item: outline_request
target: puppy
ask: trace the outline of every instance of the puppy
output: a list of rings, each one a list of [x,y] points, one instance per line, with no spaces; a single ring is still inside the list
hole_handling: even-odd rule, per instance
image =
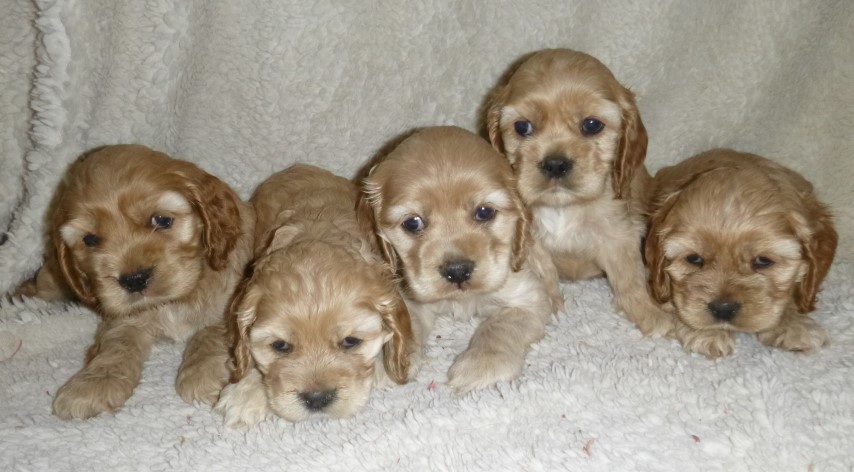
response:
[[[59,389],[53,401],[53,413],[62,419],[87,418],[122,407],[140,381],[144,361],[158,338],[184,339],[201,327],[221,321],[225,307],[251,254],[254,213],[226,184],[189,162],[181,161],[139,145],[117,145],[98,148],[73,163],[58,188],[49,222],[52,247],[36,279],[19,291],[53,300],[66,292],[98,313],[101,318],[92,346],[88,350],[84,367]]]
[[[235,299],[229,323],[233,345],[232,383],[223,389],[215,406],[230,427],[244,428],[264,419],[270,410],[284,419],[296,422],[319,416],[342,418],[352,416],[366,404],[373,386],[389,379],[401,384],[407,381],[412,333],[408,311],[396,288],[393,274],[372,244],[373,236],[357,224],[355,209],[357,190],[352,182],[315,167],[296,165],[271,177],[259,186],[251,200],[257,212],[256,255],[251,275],[244,281]],[[224,338],[220,337],[222,347],[213,350],[209,344],[215,333],[204,334],[206,341],[195,343],[202,351],[228,353]],[[200,375],[203,385],[220,374]]]
[[[810,183],[797,173],[759,156],[718,148],[658,171],[645,252],[650,271],[649,286],[658,302],[672,303],[676,313],[676,336],[687,350],[704,354],[712,359],[732,353],[735,332],[755,333],[760,342],[770,346],[799,351],[811,351],[828,343],[827,333],[806,314],[815,309],[816,295],[834,257],[837,237],[829,211],[817,198]]]
[[[650,335],[665,334],[672,328],[670,317],[653,302],[646,288],[646,275],[640,249],[645,227],[643,209],[650,178],[643,164],[647,147],[647,135],[632,93],[620,84],[603,64],[589,55],[566,49],[552,49],[537,52],[525,58],[504,84],[497,87],[488,101],[486,124],[490,140],[495,149],[505,154],[514,168],[521,196],[532,212],[535,238],[541,241],[552,257],[562,278],[571,281],[606,275],[614,292],[616,304],[643,333]]]
[[[417,352],[421,352],[437,315],[448,314],[462,318],[478,315],[484,318],[471,339],[468,349],[457,357],[448,374],[449,386],[461,393],[517,377],[521,372],[529,346],[543,337],[545,324],[563,305],[556,271],[547,254],[529,237],[527,212],[515,189],[512,170],[506,161],[478,136],[455,126],[421,129],[405,139],[371,169],[363,183],[360,215],[375,228],[385,259],[403,276],[403,290],[416,330]]]

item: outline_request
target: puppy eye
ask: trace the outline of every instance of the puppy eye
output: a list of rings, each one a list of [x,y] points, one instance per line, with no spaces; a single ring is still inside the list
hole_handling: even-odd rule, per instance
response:
[[[87,233],[82,239],[84,243],[87,247],[96,247],[99,243],[100,241],[97,235],[91,233]]]
[[[528,121],[515,121],[514,126],[516,133],[523,137],[527,137],[533,134],[534,130],[532,124]]]
[[[775,264],[775,261],[769,258],[762,256],[756,256],[752,261],[752,266],[754,270],[757,270],[767,268]]]
[[[286,354],[291,352],[293,348],[290,344],[283,340],[276,340],[270,344],[271,348],[280,353]]]
[[[596,119],[592,118],[587,118],[582,121],[581,128],[582,133],[586,136],[596,135],[604,129],[605,125],[600,121]]]
[[[341,348],[349,349],[357,346],[361,344],[363,340],[358,338],[352,337],[345,337],[339,344]]]
[[[697,254],[692,254],[687,256],[686,256],[685,260],[690,264],[694,265],[698,267],[702,267],[704,264],[704,259],[700,256]]]
[[[486,207],[479,207],[474,214],[474,219],[481,222],[490,221],[495,218],[496,211],[494,208]]]
[[[402,226],[408,231],[412,233],[418,233],[424,230],[425,225],[421,218],[416,216],[403,221]]]
[[[172,226],[173,218],[160,215],[156,215],[151,217],[151,225],[158,229],[168,229]]]

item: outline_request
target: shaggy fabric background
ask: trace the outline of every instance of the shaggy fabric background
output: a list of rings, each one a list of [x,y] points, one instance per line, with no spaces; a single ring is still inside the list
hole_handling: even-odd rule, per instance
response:
[[[232,184],[245,198],[265,176],[296,161],[313,162],[348,177],[388,140],[413,127],[449,123],[477,130],[482,100],[508,65],[524,53],[546,47],[573,47],[598,56],[636,95],[651,139],[648,164],[652,171],[711,147],[726,146],[766,155],[807,175],[838,217],[841,245],[815,315],[833,336],[833,345],[813,355],[800,355],[764,348],[747,336],[739,338],[734,356],[716,361],[684,354],[675,342],[644,338],[613,310],[608,286],[601,280],[564,286],[568,307],[528,356],[527,370],[519,380],[457,398],[444,386],[445,372],[475,326],[443,319],[429,347],[430,363],[412,384],[375,392],[366,410],[355,418],[292,424],[273,418],[246,434],[224,429],[219,417],[203,406],[183,404],[172,389],[182,344],[157,345],[135,395],[119,413],[85,421],[61,422],[49,414],[53,392],[78,369],[96,323],[94,314],[75,305],[52,305],[33,300],[0,303],[0,457],[4,470],[535,470],[770,470],[854,470],[854,324],[854,264],[854,163],[854,2],[808,0],[605,2],[430,0],[416,2],[358,1],[5,0],[0,21],[0,229],[0,293],[34,273],[41,259],[44,210],[64,167],[85,149],[109,143],[138,142],[193,161]]]

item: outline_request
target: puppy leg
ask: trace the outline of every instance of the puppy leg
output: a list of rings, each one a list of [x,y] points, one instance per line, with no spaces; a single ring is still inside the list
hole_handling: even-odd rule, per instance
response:
[[[52,266],[47,263],[41,267],[33,278],[24,282],[15,289],[12,296],[22,296],[39,298],[48,301],[64,301],[71,300],[73,296],[68,288],[58,280],[53,271]]]
[[[189,404],[198,401],[211,405],[215,404],[223,387],[227,384],[229,376],[229,350],[226,329],[224,325],[214,325],[203,329],[193,336],[186,347],[176,381],[176,390],[180,397]]]
[[[829,337],[826,331],[814,320],[808,315],[799,313],[794,306],[790,305],[785,311],[778,325],[768,330],[757,333],[757,339],[763,344],[792,351],[811,352],[829,343]]]
[[[731,331],[721,330],[696,330],[677,320],[675,330],[675,336],[680,342],[686,351],[700,353],[711,359],[727,356],[731,354],[734,348],[735,340],[735,333]]]
[[[664,336],[674,329],[673,317],[662,309],[651,297],[647,288],[647,276],[639,248],[639,242],[635,243],[633,239],[631,244],[625,243],[611,251],[602,252],[601,262],[613,290],[616,304],[639,329],[645,336]]]
[[[268,400],[261,373],[256,369],[252,369],[249,373],[237,383],[229,384],[223,389],[213,409],[223,415],[226,426],[236,429],[245,430],[251,426],[264,420],[269,412]]]
[[[541,315],[517,308],[507,308],[481,322],[471,340],[468,348],[456,358],[448,373],[448,383],[459,395],[472,390],[487,387],[501,381],[511,380],[519,376],[522,370],[526,356],[531,344],[540,340],[544,335],[546,322],[548,315]],[[544,308],[543,313],[548,313]]]
[[[104,412],[117,410],[127,401],[140,380],[144,361],[148,356],[156,337],[145,331],[143,327],[131,325],[122,321],[103,321],[97,332],[95,344],[89,349],[90,359],[86,366],[69,379],[57,392],[53,402],[53,413],[63,419],[82,419],[92,417]]]

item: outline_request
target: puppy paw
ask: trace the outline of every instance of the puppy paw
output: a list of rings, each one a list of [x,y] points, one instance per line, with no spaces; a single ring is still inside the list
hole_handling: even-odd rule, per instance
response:
[[[498,382],[511,380],[517,378],[521,373],[524,361],[524,355],[520,356],[509,353],[477,349],[468,349],[458,356],[448,372],[448,384],[457,394],[463,394],[473,390],[488,387]]]
[[[685,326],[678,326],[676,332],[676,336],[686,351],[702,354],[711,359],[728,356],[733,352],[735,341],[735,336],[733,332],[721,330],[695,330]]]
[[[227,369],[209,369],[205,371],[194,368],[184,368],[182,366],[176,379],[176,391],[183,400],[188,403],[192,403],[198,401],[212,406],[216,403],[222,390],[226,385],[228,381],[228,373]]]
[[[645,336],[652,337],[662,337],[672,333],[675,328],[675,324],[673,321],[672,316],[662,311],[652,316],[643,317],[635,320],[635,323],[638,328]]]
[[[62,419],[84,419],[93,417],[105,412],[114,412],[126,403],[132,394],[135,385],[131,382],[124,378],[107,374],[97,374],[88,372],[84,370],[71,377],[58,391],[52,404],[53,414]]]
[[[791,351],[796,351],[808,353],[827,345],[829,342],[829,336],[825,330],[816,322],[808,316],[799,316],[796,319],[780,325],[774,328],[757,333],[757,339],[762,343],[766,345]]]
[[[223,415],[225,425],[230,428],[244,431],[265,419],[269,411],[267,396],[260,375],[257,371],[253,371],[237,383],[227,385],[223,388],[213,409]]]

